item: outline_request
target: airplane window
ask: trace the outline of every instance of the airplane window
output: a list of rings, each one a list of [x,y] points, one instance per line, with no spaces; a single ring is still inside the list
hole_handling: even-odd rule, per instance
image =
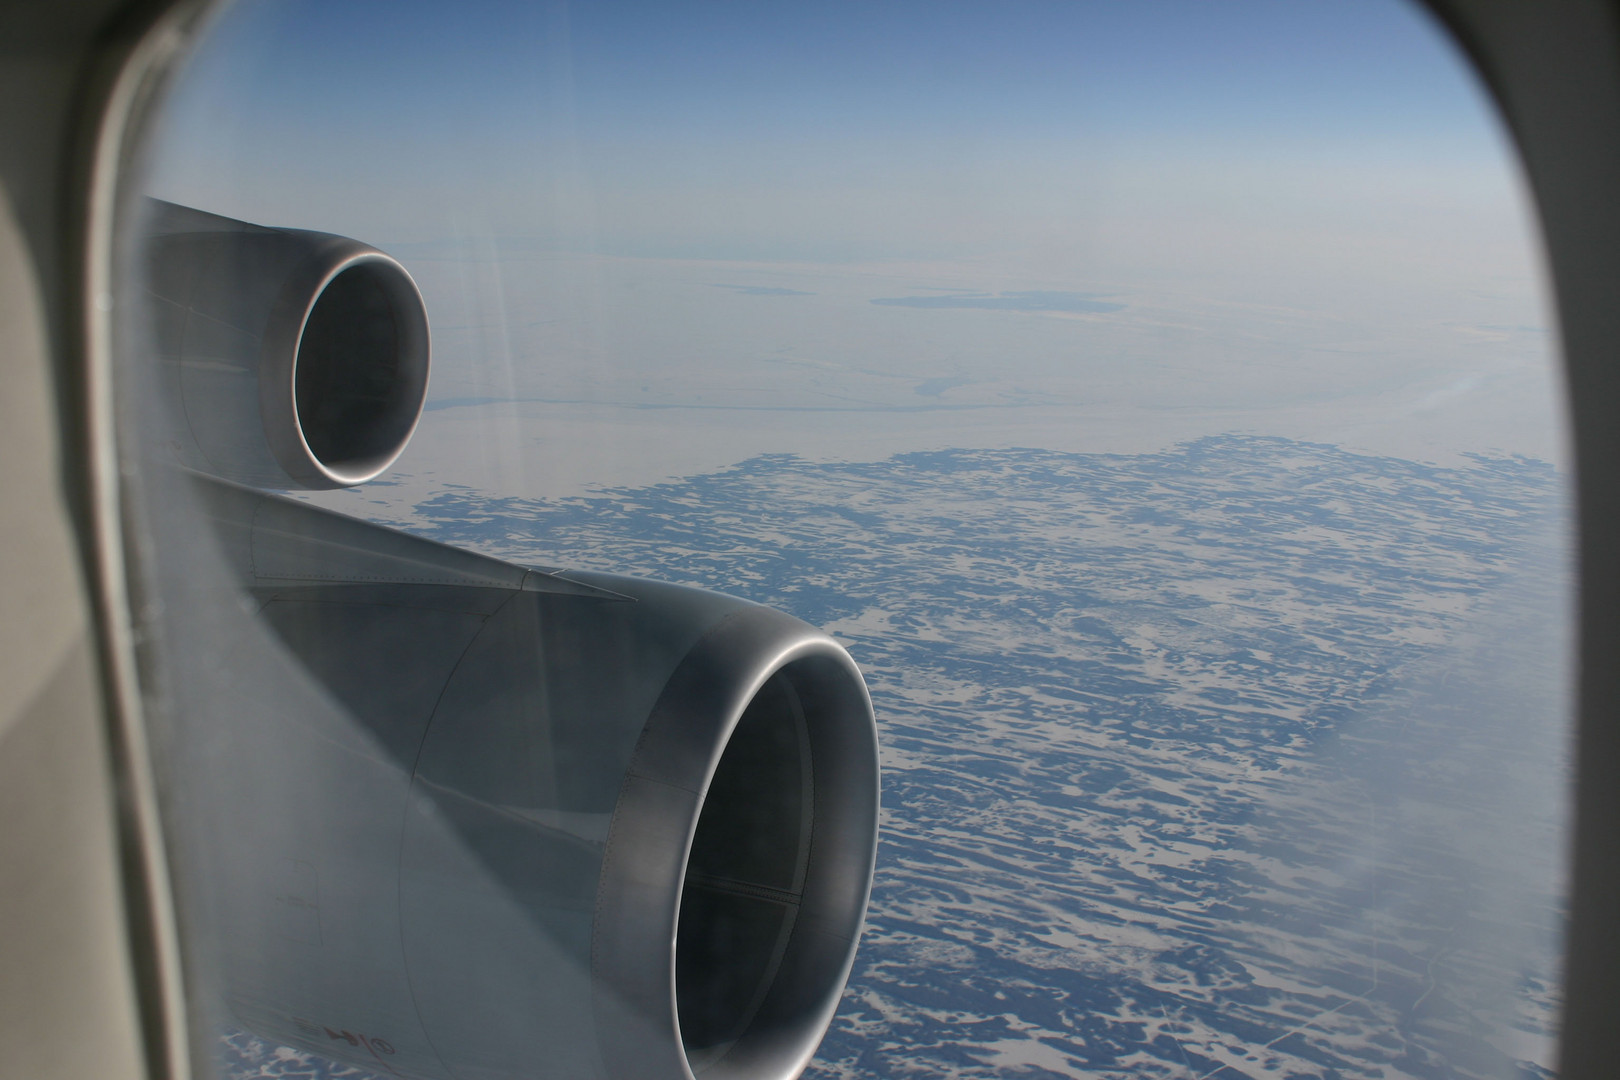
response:
[[[1424,11],[1396,0],[1185,2],[552,3],[239,0],[209,20],[147,115],[123,198],[120,395],[146,676],[202,1075],[244,1077],[1190,1077],[1548,1077],[1556,1067],[1569,793],[1572,539],[1569,451],[1538,237],[1513,151],[1473,75]]]

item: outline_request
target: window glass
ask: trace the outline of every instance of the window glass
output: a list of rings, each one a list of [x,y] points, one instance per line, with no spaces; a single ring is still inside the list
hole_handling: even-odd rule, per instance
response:
[[[1177,2],[528,4],[241,1],[209,22],[147,123],[125,211],[120,378],[148,676],[202,1056],[219,1076],[602,1076],[619,1068],[609,1015],[642,1016],[604,987],[606,956],[641,956],[604,883],[634,785],[659,739],[577,718],[650,714],[705,636],[634,619],[720,620],[731,607],[600,573],[702,588],[772,607],[828,632],[860,665],[877,719],[883,805],[871,899],[849,981],[807,1076],[1550,1077],[1558,1028],[1569,792],[1571,621],[1569,452],[1535,223],[1510,146],[1474,77],[1426,14],[1402,2]],[[805,1055],[756,1040],[803,939],[747,904],[810,912],[823,855],[862,781],[843,771],[827,657],[773,674],[736,723],[681,887],[688,936],[676,942],[683,1062],[698,1075],[792,1075]]]

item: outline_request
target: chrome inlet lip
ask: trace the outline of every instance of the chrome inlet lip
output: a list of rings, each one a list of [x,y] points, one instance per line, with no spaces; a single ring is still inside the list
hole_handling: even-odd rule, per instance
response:
[[[696,644],[671,676],[642,733],[617,802],[606,848],[594,924],[591,962],[600,1048],[611,1074],[631,1080],[669,1076],[776,1080],[796,1076],[809,1061],[829,1024],[850,971],[867,904],[876,849],[878,782],[876,729],[869,698],[854,662],[836,641],[796,619],[752,605],[725,618]],[[806,702],[814,783],[814,828],[802,895],[781,962],[743,1034],[695,1069],[682,1040],[676,979],[676,945],[687,869],[705,797],[738,722],[767,682],[780,674],[798,683]]]
[[[396,259],[355,241],[332,237],[332,242],[290,275],[266,329],[260,365],[260,403],[268,445],[278,464],[295,480],[312,487],[345,487],[369,481],[387,470],[402,453],[414,433],[424,407],[431,365],[431,341],[426,311],[414,279]],[[380,450],[349,460],[326,460],[313,449],[297,399],[298,368],[310,319],[330,285],[342,275],[362,266],[380,271],[377,280],[387,290],[399,340],[397,361],[402,382],[396,406],[377,422],[391,428]]]

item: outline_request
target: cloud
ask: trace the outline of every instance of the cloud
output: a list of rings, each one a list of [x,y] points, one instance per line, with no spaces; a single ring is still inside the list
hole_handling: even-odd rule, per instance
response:
[[[714,283],[711,287],[729,289],[743,295],[756,296],[800,296],[815,295],[814,293],[788,288]]]
[[[918,296],[872,299],[872,304],[921,308],[975,309],[1038,312],[1097,313],[1122,310],[1126,305],[1092,299],[1097,294],[1045,291],[1004,292],[996,295],[980,293],[962,295]]]

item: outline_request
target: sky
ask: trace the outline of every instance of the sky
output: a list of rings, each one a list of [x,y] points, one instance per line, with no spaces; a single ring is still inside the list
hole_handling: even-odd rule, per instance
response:
[[[418,496],[450,481],[532,496],[709,470],[766,451],[851,460],[956,445],[1135,451],[1225,432],[1288,435],[1429,461],[1483,451],[1565,460],[1552,326],[1518,167],[1482,91],[1430,18],[1405,0],[954,3],[328,3],[246,1],[224,12],[174,87],[150,143],[149,192],[247,220],[355,235],[398,256],[419,280],[435,332],[430,411],[394,478]]]

